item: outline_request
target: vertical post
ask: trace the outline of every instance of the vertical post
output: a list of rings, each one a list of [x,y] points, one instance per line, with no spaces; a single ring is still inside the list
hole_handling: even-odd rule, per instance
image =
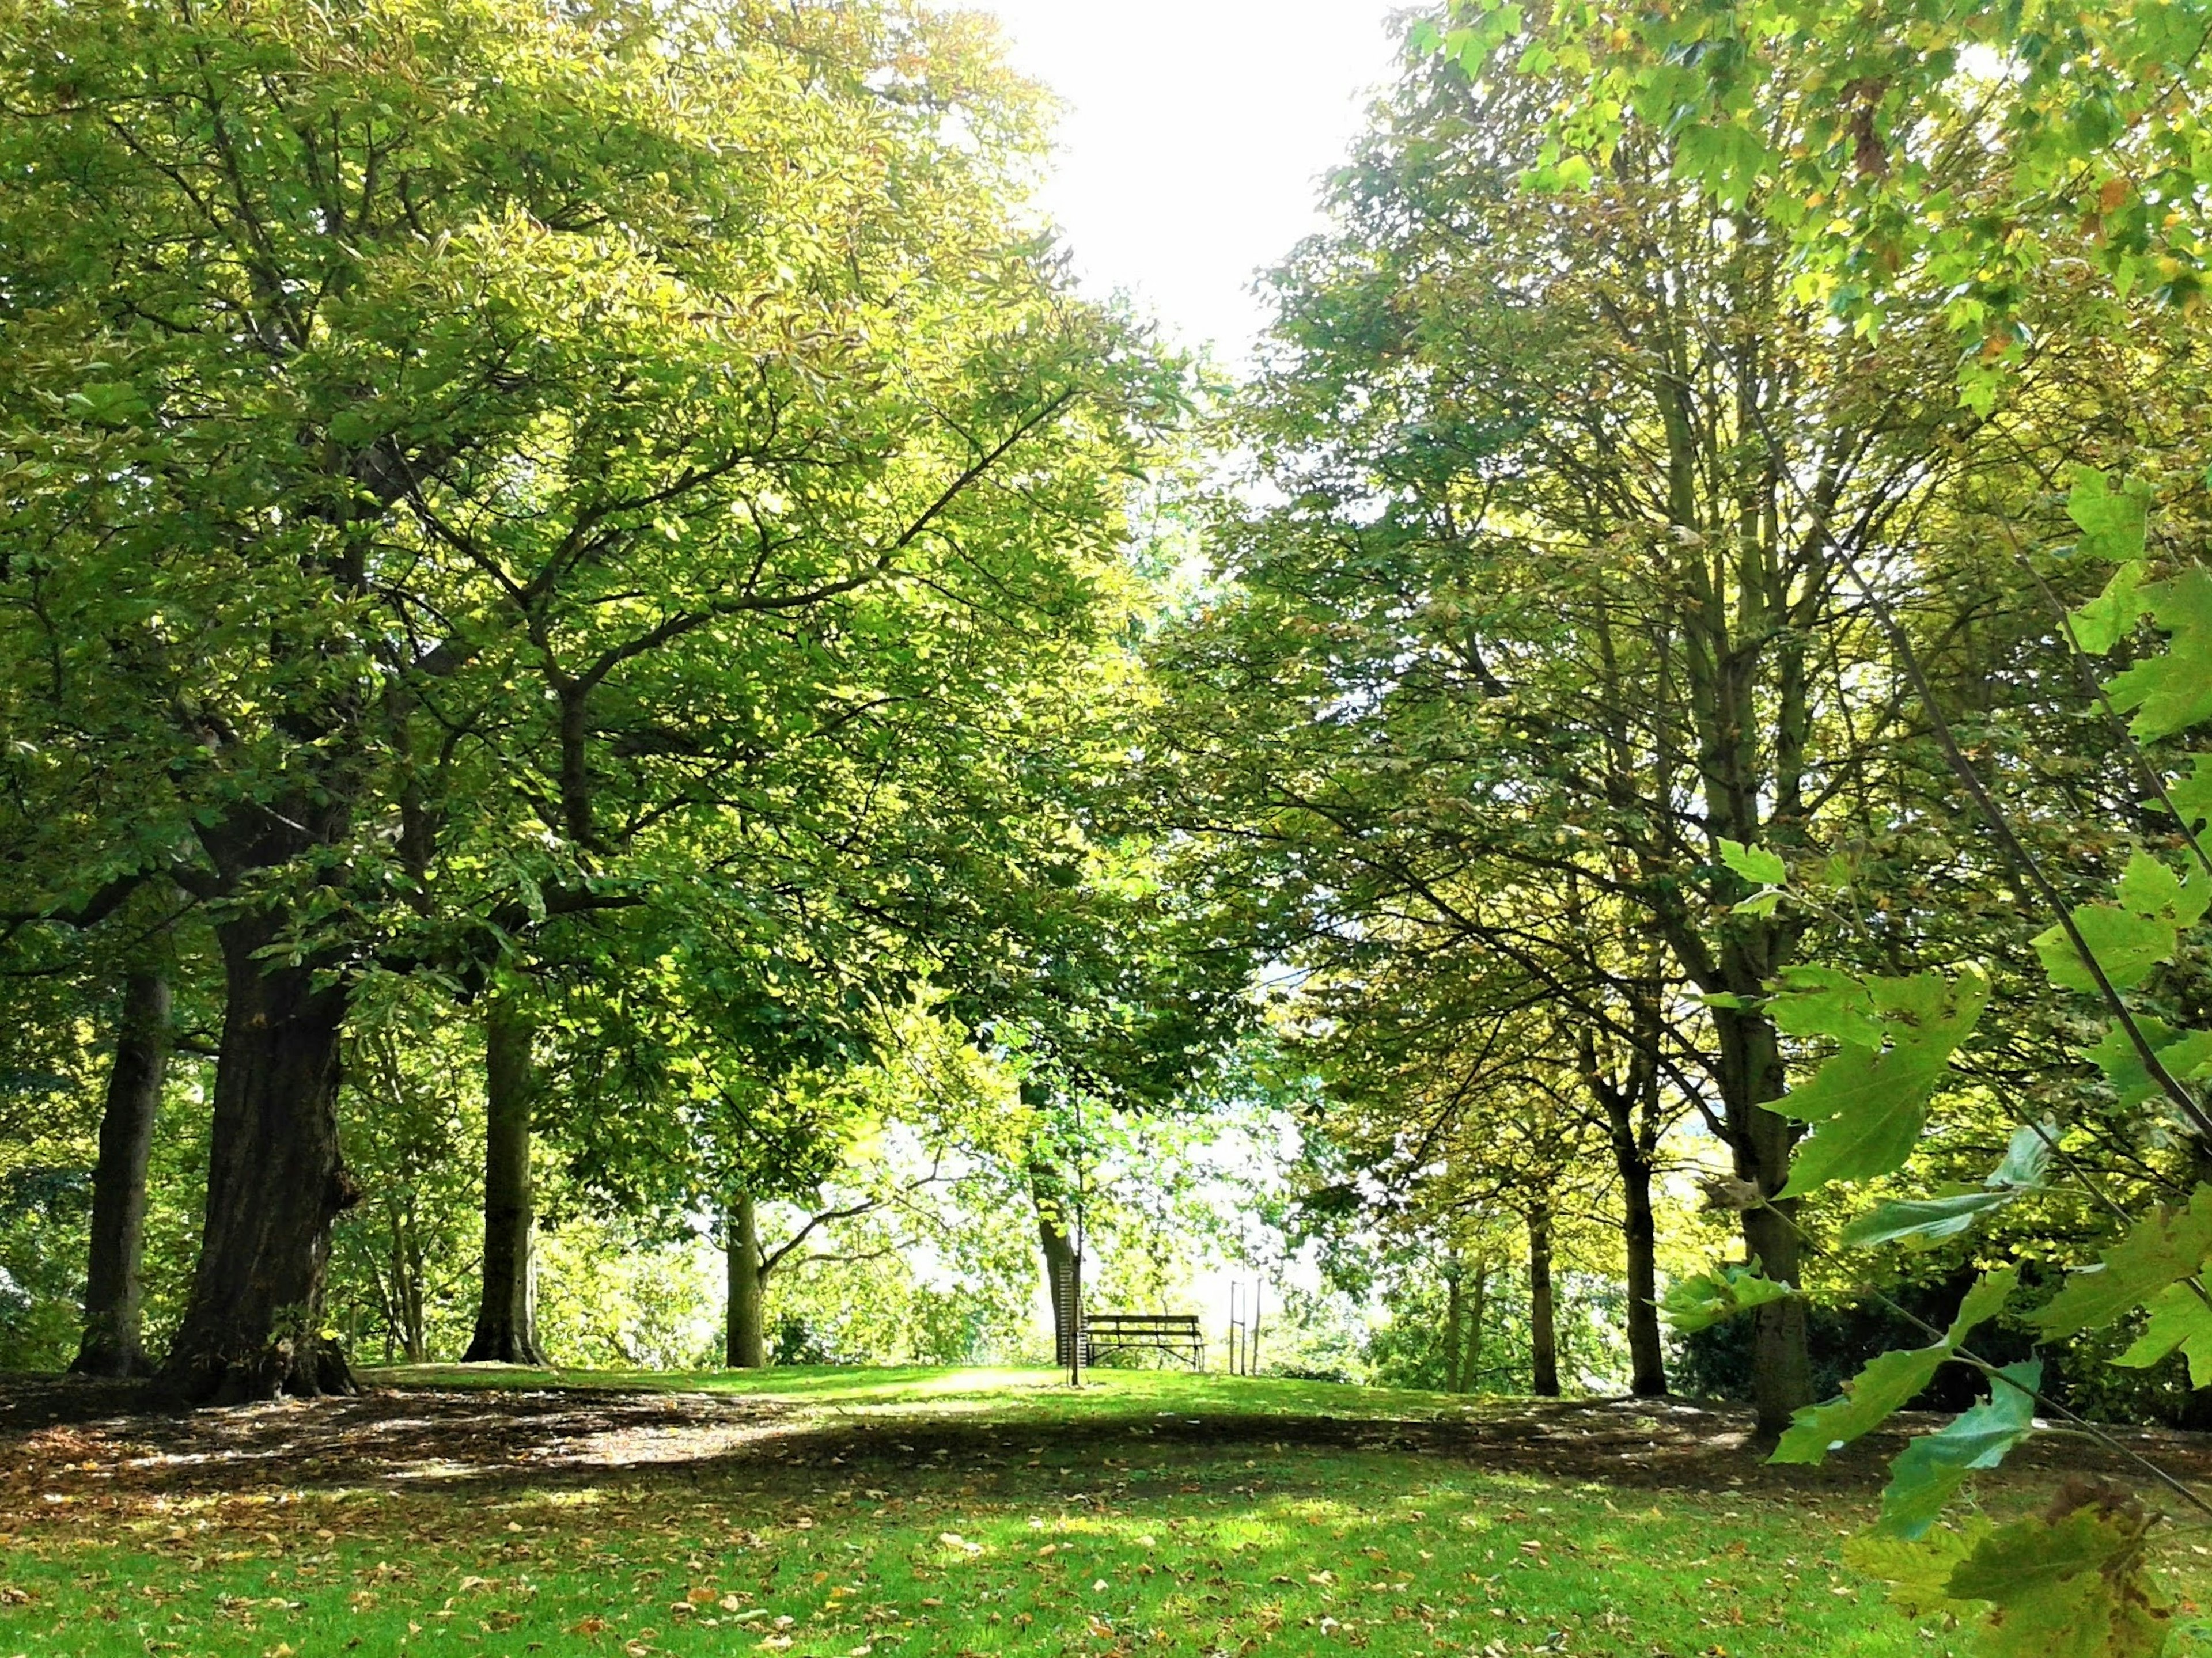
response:
[[[1248,1375],[1256,1375],[1261,1323],[1264,1279],[1255,1279],[1251,1320],[1248,1346]]]

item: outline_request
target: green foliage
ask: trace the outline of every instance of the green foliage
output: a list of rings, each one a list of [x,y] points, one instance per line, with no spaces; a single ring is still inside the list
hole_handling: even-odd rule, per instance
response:
[[[1857,979],[1825,975],[1817,983],[1797,978],[1768,1005],[1778,1026],[1795,1035],[1833,1036],[1841,1046],[1808,1083],[1794,1089],[1772,1108],[1814,1128],[1799,1151],[1784,1197],[1798,1196],[1835,1181],[1863,1181],[1893,1172],[1910,1157],[1925,1123],[1929,1099],[1948,1072],[1952,1056],[1973,1029],[1991,993],[1986,976],[1970,967],[1952,981],[1933,973],[1903,979]]]
[[[1980,1521],[1957,1533],[1938,1532],[1915,1541],[1881,1536],[1856,1540],[1845,1549],[1848,1561],[1891,1584],[1892,1599],[1915,1617],[1945,1612],[1978,1623],[1978,1650],[1994,1658],[2148,1658],[2165,1649],[2172,1613],[2143,1571],[2143,1541],[2150,1522],[2137,1509],[2093,1491],[2062,1499],[2051,1513],[1996,1527]]]
[[[1914,1440],[1893,1462],[1891,1479],[1883,1493],[1880,1529],[1906,1540],[1923,1538],[1969,1473],[1997,1467],[2009,1451],[2033,1431],[2036,1397],[2042,1384],[2043,1365],[2032,1359],[1992,1372],[1990,1398],[1961,1413],[1942,1429]]]
[[[1874,1430],[1926,1388],[1941,1365],[1953,1358],[1971,1332],[1999,1313],[2017,1284],[2017,1271],[2010,1268],[1984,1275],[1964,1298],[1949,1329],[1936,1343],[1920,1349],[1886,1352],[1875,1357],[1845,1388],[1844,1395],[1829,1403],[1801,1410],[1768,1460],[1776,1463],[1820,1464],[1829,1453]]]
[[[2102,1252],[2098,1265],[2070,1273],[2058,1294],[2032,1319],[2047,1335],[2060,1336],[2101,1327],[2158,1299],[2181,1280],[2200,1272],[2212,1251],[2212,1186],[2199,1185],[2185,1208],[2176,1210],[2161,1206],[2136,1221],[2116,1243]]]
[[[2127,1658],[2163,1649],[2170,1612],[2148,1588],[2140,1570],[2147,1516],[2091,1501],[2055,1518],[2030,1518],[1998,1527],[1980,1539],[1952,1572],[1945,1590],[1953,1600],[1990,1602],[1987,1649],[2008,1658],[2091,1658],[2105,1654]]]
[[[1690,1334],[1753,1309],[1780,1301],[1797,1292],[1791,1286],[1762,1277],[1757,1267],[1723,1263],[1711,1272],[1674,1279],[1658,1303],[1663,1318],[1680,1334]]]
[[[1908,1239],[1921,1247],[1966,1232],[1979,1218],[2043,1187],[2055,1130],[2049,1127],[2028,1126],[2014,1131],[2003,1162],[1978,1187],[1963,1187],[1928,1198],[1888,1200],[1844,1227],[1838,1240],[1844,1248],[1867,1248]]]

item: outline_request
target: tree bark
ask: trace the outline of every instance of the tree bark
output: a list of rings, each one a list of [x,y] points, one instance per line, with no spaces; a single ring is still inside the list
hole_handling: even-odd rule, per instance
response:
[[[79,1374],[118,1377],[146,1374],[151,1368],[142,1350],[142,1265],[149,1156],[163,1088],[170,1047],[171,992],[167,978],[157,971],[138,971],[128,975],[100,1132],[94,1179],[82,1342],[71,1370]]]
[[[737,1195],[725,1220],[727,1289],[726,1319],[726,1364],[732,1369],[757,1369],[765,1367],[765,1270],[762,1260],[755,1199],[749,1192]]]
[[[511,996],[493,997],[486,1011],[486,1153],[483,1193],[483,1243],[479,1309],[471,1340],[462,1362],[544,1365],[548,1362],[536,1339],[534,1321],[533,1199],[531,1168],[532,1118],[537,1081],[532,1052],[535,1024]]]
[[[1732,1096],[1729,1115],[1736,1174],[1770,1200],[1742,1213],[1742,1227],[1747,1254],[1768,1278],[1795,1286],[1802,1282],[1802,1243],[1795,1224],[1796,1200],[1771,1200],[1787,1182],[1796,1130],[1785,1118],[1762,1107],[1784,1094],[1784,1072],[1774,1027],[1763,1017],[1717,1009],[1723,1095]],[[1754,1309],[1753,1382],[1756,1438],[1770,1444],[1787,1430],[1795,1411],[1814,1401],[1805,1309],[1802,1297],[1792,1296]]]
[[[1648,1159],[1638,1156],[1621,1169],[1625,1193],[1623,1230],[1626,1261],[1627,1303],[1626,1321],[1632,1365],[1632,1395],[1641,1398],[1663,1397],[1668,1391],[1660,1321],[1656,1307],[1656,1227],[1650,1193],[1651,1170]]]
[[[1062,1204],[1061,1183],[1056,1172],[1042,1163],[1032,1163],[1030,1172],[1032,1194],[1037,1213],[1041,1248],[1054,1327],[1055,1363],[1066,1370],[1074,1364],[1077,1334],[1073,1327],[1077,1309],[1068,1304],[1068,1288],[1074,1284],[1076,1264],[1073,1242]]]
[[[1656,1307],[1656,1227],[1651,1193],[1653,1151],[1637,1133],[1632,1103],[1621,1095],[1607,1098],[1611,1142],[1623,1193],[1622,1232],[1625,1253],[1627,1299],[1626,1321],[1632,1365],[1632,1394],[1638,1397],[1662,1397],[1668,1391],[1660,1322]]]
[[[1473,1393],[1480,1379],[1490,1264],[1486,1256],[1478,1261],[1472,1292],[1468,1298],[1468,1323],[1462,1370],[1462,1393]]]
[[[185,1313],[156,1382],[159,1394],[183,1403],[231,1403],[277,1395],[352,1392],[354,1385],[342,1351],[322,1330],[322,1302],[333,1219],[360,1196],[339,1153],[336,1104],[340,1077],[340,1039],[349,994],[343,983],[321,982],[309,964],[271,964],[261,957],[283,934],[281,913],[258,908],[240,914],[216,929],[225,969],[227,1004],[213,1101],[208,1195],[201,1248]]]
[[[1445,1390],[1455,1394],[1464,1392],[1462,1352],[1463,1295],[1460,1265],[1455,1254],[1446,1263],[1447,1303],[1444,1337]]]
[[[1532,1392],[1541,1398],[1560,1396],[1552,1254],[1551,1214],[1541,1206],[1531,1209],[1527,1218],[1532,1351]]]

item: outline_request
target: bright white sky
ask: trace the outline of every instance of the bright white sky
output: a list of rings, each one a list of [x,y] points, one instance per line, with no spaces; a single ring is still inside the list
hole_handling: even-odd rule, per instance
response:
[[[1322,222],[1314,208],[1320,177],[1342,160],[1362,122],[1367,94],[1389,77],[1400,48],[1386,19],[1407,0],[967,0],[1003,20],[1015,64],[1066,101],[1059,161],[1045,203],[1064,228],[1087,287],[1130,291],[1183,344],[1212,342],[1224,363],[1241,360],[1265,319],[1249,283]]]

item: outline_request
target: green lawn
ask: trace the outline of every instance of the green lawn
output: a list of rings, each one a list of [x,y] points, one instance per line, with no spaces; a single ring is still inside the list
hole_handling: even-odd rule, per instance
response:
[[[649,1379],[653,1388],[741,1394],[772,1433],[676,1460],[538,1471],[453,1461],[433,1478],[413,1463],[366,1461],[305,1483],[249,1456],[233,1481],[175,1448],[101,1464],[100,1427],[14,1447],[0,1497],[0,1656],[74,1654],[716,1654],[763,1650],[811,1658],[973,1654],[1260,1653],[1731,1655],[1966,1653],[1961,1637],[1915,1629],[1838,1565],[1838,1544],[1870,1510],[1866,1489],[1660,1491],[1596,1479],[1486,1470],[1474,1455],[1311,1440],[1302,1430],[1463,1418],[1465,1403],[1437,1396],[1147,1372],[1105,1373],[1078,1396],[1037,1372],[836,1370]],[[493,1385],[480,1371],[378,1376],[437,1389],[380,1403],[384,1434],[422,1431],[414,1401],[439,1404],[462,1436],[501,1401],[453,1391]],[[289,1431],[343,1405],[241,1414],[243,1429]],[[2212,1575],[2178,1536],[2172,1554],[2193,1568],[2175,1587],[2212,1600]],[[543,1374],[505,1373],[504,1387],[543,1390]],[[590,1378],[635,1389],[647,1378]],[[2185,1632],[2172,1650],[2205,1650]],[[553,1401],[588,1411],[591,1394]]]

